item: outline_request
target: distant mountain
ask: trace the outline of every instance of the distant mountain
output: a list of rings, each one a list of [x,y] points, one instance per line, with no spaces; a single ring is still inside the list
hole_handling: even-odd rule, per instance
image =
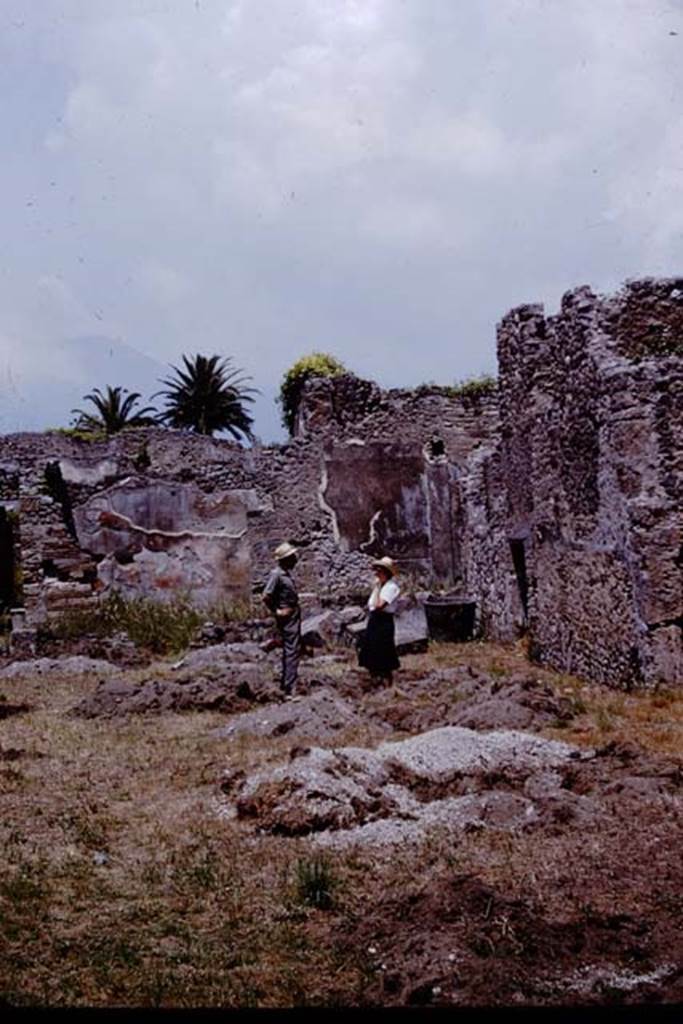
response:
[[[70,339],[63,343],[64,355],[79,369],[81,381],[89,391],[88,382],[93,382],[91,386],[121,385],[131,390],[139,391],[144,395],[159,389],[159,381],[167,372],[167,364],[162,363],[140,352],[124,342],[100,336]]]
[[[0,431],[5,433],[23,430],[42,430],[47,428],[68,426],[72,419],[71,408],[83,407],[83,396],[97,386],[104,391],[107,385],[124,387],[131,391],[139,391],[145,399],[160,387],[159,380],[166,373],[167,367],[123,342],[102,336],[58,340],[45,351],[36,353],[34,360],[25,352],[15,359],[5,356],[0,371]]]
[[[160,380],[170,374],[169,365],[144,354],[122,341],[104,336],[91,336],[60,340],[41,352],[3,353],[0,362],[0,434],[24,431],[38,431],[54,427],[67,427],[72,423],[72,408],[86,408],[91,404],[83,401],[84,395],[98,386],[103,391],[108,385],[119,386],[141,393],[144,405],[148,403],[152,394],[161,388]],[[273,390],[263,388],[263,394],[256,396],[252,411],[255,421],[255,432],[264,442],[284,440]]]

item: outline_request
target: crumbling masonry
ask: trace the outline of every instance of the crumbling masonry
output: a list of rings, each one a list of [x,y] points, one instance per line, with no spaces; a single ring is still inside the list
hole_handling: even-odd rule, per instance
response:
[[[207,607],[247,597],[267,572],[275,545],[287,538],[302,548],[299,576],[304,589],[339,601],[366,588],[368,556],[389,552],[415,587],[444,588],[476,601],[480,634],[503,641],[528,634],[533,657],[546,664],[618,687],[683,683],[683,279],[631,281],[617,296],[603,298],[582,287],[565,295],[559,315],[546,318],[541,306],[520,306],[505,317],[498,328],[499,390],[456,394],[445,388],[381,391],[374,383],[350,377],[311,380],[305,391],[292,441],[285,445],[244,449],[235,444],[162,429],[130,430],[103,442],[81,442],[57,433],[0,437],[0,605],[23,604],[29,627],[71,608],[92,603],[111,590],[157,598],[180,593]]]

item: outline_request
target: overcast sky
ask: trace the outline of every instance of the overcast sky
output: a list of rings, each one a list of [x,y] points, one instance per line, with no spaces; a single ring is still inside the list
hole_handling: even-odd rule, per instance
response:
[[[388,386],[446,383],[495,368],[495,324],[510,306],[543,300],[552,312],[564,290],[584,282],[606,292],[628,277],[683,272],[683,0],[0,0],[0,193],[2,204],[0,275],[0,430],[67,424],[73,400],[92,387],[119,384],[146,389],[183,351],[230,355],[263,391],[255,429],[266,441],[277,434],[277,414],[272,399],[283,371],[302,353],[329,350],[356,372]]]

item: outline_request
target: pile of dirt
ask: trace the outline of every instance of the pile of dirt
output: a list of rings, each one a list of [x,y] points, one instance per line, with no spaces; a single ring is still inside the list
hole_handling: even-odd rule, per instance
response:
[[[264,662],[269,660],[266,654],[257,643],[250,641],[224,643],[191,650],[172,666],[176,670],[181,668],[186,671],[210,668],[223,668],[247,662]]]
[[[427,858],[419,879],[409,877],[404,884],[390,884],[379,871],[375,847],[371,851],[379,885],[372,891],[373,913],[359,918],[356,929],[342,928],[337,937],[344,949],[363,949],[371,953],[376,982],[371,998],[379,1005],[622,1005],[680,1001],[683,996],[680,877],[681,764],[670,757],[649,754],[634,744],[612,742],[586,756],[564,761],[528,777],[521,792],[531,801],[537,814],[532,827],[517,829],[506,850],[516,893],[457,868],[465,862],[457,832],[447,839],[448,856]],[[589,815],[553,815],[552,802],[570,797],[592,810]],[[479,871],[486,871],[491,862],[480,852],[474,859]]]
[[[217,668],[200,671],[182,671],[170,678],[151,678],[135,683],[117,679],[101,681],[95,691],[73,709],[72,714],[86,718],[110,718],[133,714],[157,714],[168,712],[207,710],[235,713],[248,710],[255,704],[266,704],[281,699],[277,686],[258,664],[247,662],[230,666],[230,670]]]
[[[220,729],[216,735],[228,737],[247,734],[256,736],[281,737],[287,735],[298,739],[318,742],[334,739],[341,731],[363,725],[365,720],[350,703],[341,699],[328,687],[322,687],[307,697],[294,702],[286,702],[236,716],[229,726]]]
[[[131,714],[156,714],[165,712],[218,711],[228,714],[241,714],[252,710],[255,705],[281,705],[284,697],[279,685],[279,670],[275,662],[254,643],[244,642],[191,651],[176,663],[160,667],[157,675],[139,682],[128,682],[124,677],[101,681],[95,691],[72,709],[75,715],[91,718],[108,718]],[[325,674],[322,657],[320,665],[312,666],[303,674],[297,691],[303,698],[323,688],[334,689],[336,683]],[[324,716],[330,735],[357,722],[349,708],[340,702],[328,702]],[[321,718],[323,705],[315,706],[309,716],[306,711],[292,722],[295,736],[299,719],[305,724]],[[243,730],[238,723],[237,731],[277,735],[277,731],[273,733],[261,732],[257,718],[248,720]],[[282,727],[282,732],[288,731],[286,714],[275,722]],[[309,736],[305,729],[302,735]]]
[[[654,923],[641,913],[575,913],[559,918],[533,898],[515,898],[475,876],[440,870],[425,872],[420,882],[392,892],[378,892],[373,914],[361,919],[356,929],[338,934],[342,949],[368,950],[377,979],[373,996],[377,1006],[594,1005],[675,1001],[683,994],[683,974],[675,963],[680,943],[668,921]],[[588,887],[587,902],[595,892]]]
[[[267,767],[247,777],[230,775],[223,780],[222,791],[230,797],[230,809],[240,819],[249,819],[261,830],[284,835],[301,835],[331,830],[337,834],[327,841],[337,845],[364,843],[388,845],[420,837],[436,823],[462,828],[473,825],[506,828],[529,826],[542,818],[524,787],[531,779],[543,776],[552,779],[552,771],[591,754],[565,744],[517,732],[480,733],[457,727],[446,727],[400,742],[383,742],[374,751],[353,746],[334,749],[296,748],[289,763]],[[572,795],[570,800],[583,803],[588,814],[590,800]]]
[[[104,660],[91,658],[81,655],[70,655],[65,657],[51,658],[41,658],[12,662],[0,671],[0,679],[12,679],[37,676],[46,677],[59,677],[101,675],[111,675],[119,671],[116,665]]]
[[[549,685],[530,675],[514,675],[502,679],[465,666],[415,677],[403,672],[398,677],[394,691],[377,692],[372,708],[397,731],[416,732],[447,724],[480,730],[538,730],[551,726],[568,724],[575,715],[575,707],[570,699],[558,696]],[[392,699],[396,691],[400,692],[401,700]]]
[[[86,633],[76,637],[54,637],[48,631],[38,633],[37,653],[41,658],[60,659],[77,656],[110,662],[122,669],[142,667],[154,660],[152,654],[136,645],[125,632],[118,632],[108,636],[100,636]]]
[[[562,784],[565,790],[579,795],[599,793],[604,800],[614,805],[627,803],[631,800],[666,800],[679,794],[683,785],[683,766],[680,761],[667,756],[649,753],[636,744],[613,741],[597,749],[595,758],[574,765],[564,773]]]

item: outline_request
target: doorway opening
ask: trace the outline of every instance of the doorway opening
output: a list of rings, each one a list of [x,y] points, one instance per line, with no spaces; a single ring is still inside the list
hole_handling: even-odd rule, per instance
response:
[[[9,511],[5,506],[0,506],[0,612],[4,613],[21,604],[21,598],[19,578],[19,568],[17,562],[17,536],[16,513]]]
[[[526,561],[525,544],[524,540],[519,538],[509,540],[513,564],[521,603],[523,611],[525,626],[528,622],[529,584]]]

